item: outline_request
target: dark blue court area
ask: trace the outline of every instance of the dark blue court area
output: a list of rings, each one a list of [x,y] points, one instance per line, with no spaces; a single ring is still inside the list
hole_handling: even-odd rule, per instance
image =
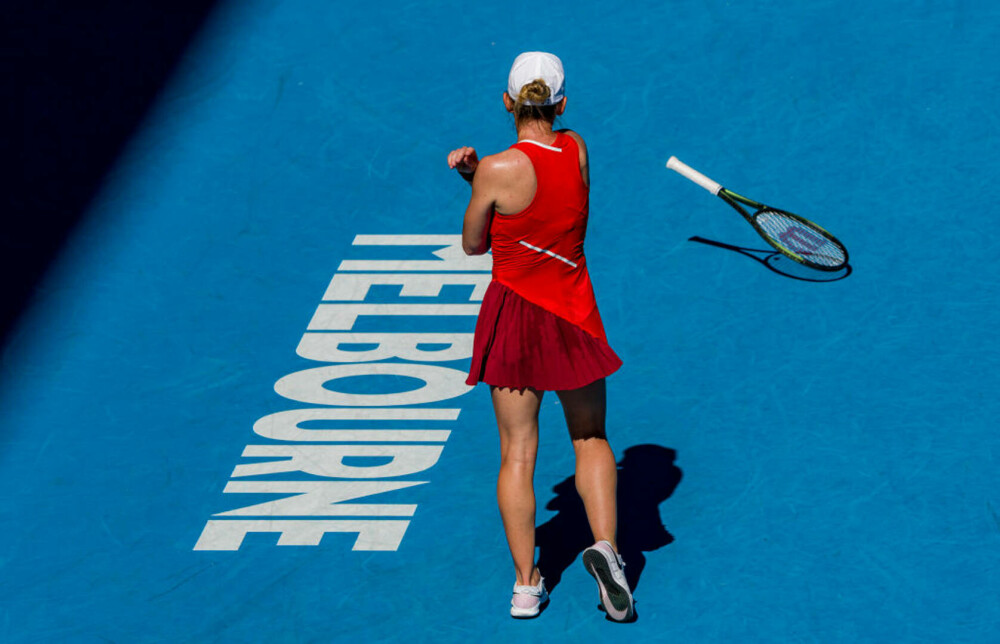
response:
[[[6,191],[17,197],[4,214],[5,321],[0,379],[0,642],[997,642],[1000,631],[1000,478],[997,242],[1000,6],[983,0],[840,2],[346,2],[249,0],[142,9],[49,10],[10,43],[40,66],[7,78],[27,123],[16,140],[24,161]],[[619,461],[620,541],[637,602],[634,624],[607,621],[579,555],[591,542],[573,479],[573,454],[556,395],[544,398],[536,488],[540,567],[551,588],[551,605],[534,621],[513,621],[508,612],[514,574],[494,497],[499,445],[487,388],[462,385],[475,317],[490,271],[489,257],[467,258],[457,244],[469,189],[444,161],[449,150],[468,144],[489,155],[515,142],[514,128],[500,101],[511,61],[522,50],[554,51],[566,65],[568,106],[562,122],[589,142],[592,182],[587,258],[608,337],[625,366],[608,380],[609,438]],[[852,264],[836,274],[808,270],[774,253],[730,207],[663,166],[672,154],[736,191],[815,220],[846,243]]]

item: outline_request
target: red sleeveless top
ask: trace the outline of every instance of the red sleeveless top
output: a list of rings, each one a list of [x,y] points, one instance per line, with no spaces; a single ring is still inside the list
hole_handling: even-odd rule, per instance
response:
[[[568,321],[606,343],[606,336],[598,311],[583,251],[589,211],[589,188],[583,181],[579,164],[579,147],[573,137],[558,131],[555,142],[550,146],[531,141],[521,141],[512,146],[528,156],[534,168],[537,186],[533,201],[527,208],[513,215],[493,214],[490,233],[493,256],[493,279],[503,284],[528,301]]]

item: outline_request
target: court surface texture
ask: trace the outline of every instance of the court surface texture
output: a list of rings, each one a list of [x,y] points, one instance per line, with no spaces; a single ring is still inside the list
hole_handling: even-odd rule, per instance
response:
[[[995,642],[1000,632],[1000,444],[997,431],[998,307],[996,224],[1000,7],[981,0],[933,2],[501,2],[382,3],[252,0],[216,5],[5,340],[0,373],[2,520],[0,641],[9,642]],[[637,622],[607,621],[579,557],[588,533],[573,483],[573,454],[556,396],[544,397],[536,486],[541,565],[553,594],[539,619],[516,622],[507,614],[514,575],[495,502],[498,443],[488,390],[464,388],[465,345],[489,270],[489,257],[468,259],[455,246],[469,187],[445,165],[446,153],[463,144],[491,154],[512,144],[515,131],[500,102],[510,62],[522,50],[552,50],[565,62],[569,103],[562,123],[589,141],[593,182],[587,258],[608,336],[625,366],[608,380],[608,435],[619,461],[621,543],[637,601]],[[852,254],[850,270],[824,275],[773,255],[741,218],[719,200],[663,167],[671,153],[740,193],[812,218],[841,238]],[[407,334],[437,334],[406,350]]]

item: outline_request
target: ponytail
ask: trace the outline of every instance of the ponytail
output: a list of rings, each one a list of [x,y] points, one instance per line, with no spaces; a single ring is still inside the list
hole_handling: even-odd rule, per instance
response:
[[[551,91],[543,79],[539,78],[522,86],[518,96],[514,98],[514,107],[513,112],[515,119],[515,126],[519,128],[523,123],[533,120],[543,120],[553,124],[556,114],[556,105],[544,105],[551,95]]]

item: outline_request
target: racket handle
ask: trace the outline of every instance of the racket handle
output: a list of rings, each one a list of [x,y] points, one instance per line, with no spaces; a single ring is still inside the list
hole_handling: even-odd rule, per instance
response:
[[[673,170],[712,193],[713,195],[717,195],[722,188],[721,184],[716,182],[685,164],[672,155],[667,162],[666,167]]]

